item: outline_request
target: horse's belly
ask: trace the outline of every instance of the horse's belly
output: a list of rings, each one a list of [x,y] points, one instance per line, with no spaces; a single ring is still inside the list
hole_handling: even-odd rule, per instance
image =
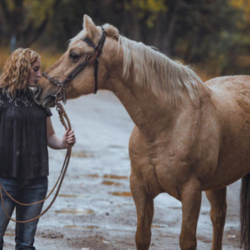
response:
[[[218,164],[215,172],[208,178],[202,182],[202,190],[217,190],[225,187],[233,183],[243,177],[250,172],[250,157],[237,157],[229,156],[224,159],[221,160]],[[250,153],[250,148],[249,151]]]
[[[140,148],[143,152],[143,154],[130,154],[131,159],[132,173],[137,175],[145,184],[150,193],[154,196],[158,195],[160,193],[165,192],[169,194],[179,200],[181,199],[181,191],[183,187],[190,179],[194,177],[198,180],[203,180],[214,171],[217,160],[214,156],[214,152],[210,150],[210,154],[206,149],[206,156],[203,160],[203,164],[197,161],[195,166],[194,161],[190,154],[186,153],[179,152],[173,148],[163,147],[158,147],[156,152],[153,147],[147,147],[147,150]]]

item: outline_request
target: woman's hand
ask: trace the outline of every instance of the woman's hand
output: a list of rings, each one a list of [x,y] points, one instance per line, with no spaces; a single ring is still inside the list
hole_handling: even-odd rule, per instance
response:
[[[67,129],[62,139],[58,137],[55,133],[50,117],[48,117],[47,120],[47,143],[50,148],[55,149],[65,149],[69,146],[67,145],[74,145],[76,141],[74,131],[72,130]]]
[[[63,136],[62,140],[63,148],[67,148],[69,146],[67,145],[71,145],[73,146],[76,142],[75,133],[74,135],[74,130],[70,130],[68,128]]]

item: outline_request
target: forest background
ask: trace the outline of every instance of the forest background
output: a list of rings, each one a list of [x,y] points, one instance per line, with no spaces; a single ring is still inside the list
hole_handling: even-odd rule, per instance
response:
[[[172,59],[191,65],[194,69],[203,79],[214,76],[244,74],[250,74],[250,0],[0,0],[0,73],[11,51],[18,47],[30,47],[42,54],[42,66],[44,70],[53,64],[67,48],[69,39],[75,36],[82,28],[83,14],[88,14],[98,26],[108,22],[118,28],[121,34],[133,40],[140,41],[148,45],[154,46]]]

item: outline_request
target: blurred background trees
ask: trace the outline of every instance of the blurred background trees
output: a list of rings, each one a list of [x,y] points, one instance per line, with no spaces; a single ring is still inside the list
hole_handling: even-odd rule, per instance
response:
[[[1,36],[0,41],[0,45],[6,45],[10,40],[13,46],[19,46],[28,47],[34,43],[42,34],[50,18],[61,0],[46,0],[42,1],[34,0],[0,0],[0,32]]]
[[[76,35],[82,28],[83,13],[90,15],[95,23],[99,25],[110,23],[117,27],[122,35],[134,40],[157,47],[161,51],[173,59],[179,60],[186,64],[191,64],[210,75],[249,74],[250,66],[250,0],[118,0],[19,0],[0,0],[0,57],[3,50],[9,52],[11,41],[16,40],[16,47],[35,47],[38,52],[46,50],[55,53],[61,53],[67,48],[68,40]]]

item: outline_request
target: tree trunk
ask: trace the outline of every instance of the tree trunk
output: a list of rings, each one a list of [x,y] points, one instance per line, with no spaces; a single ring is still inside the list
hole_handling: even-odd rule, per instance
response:
[[[175,29],[176,23],[178,16],[179,4],[179,0],[174,1],[174,5],[172,14],[169,13],[168,17],[169,17],[167,22],[169,23],[167,32],[163,32],[161,33],[165,34],[164,39],[164,43],[162,43],[162,47],[163,51],[169,55],[173,55],[175,54],[174,49],[174,44],[175,44],[173,40],[174,36]]]

